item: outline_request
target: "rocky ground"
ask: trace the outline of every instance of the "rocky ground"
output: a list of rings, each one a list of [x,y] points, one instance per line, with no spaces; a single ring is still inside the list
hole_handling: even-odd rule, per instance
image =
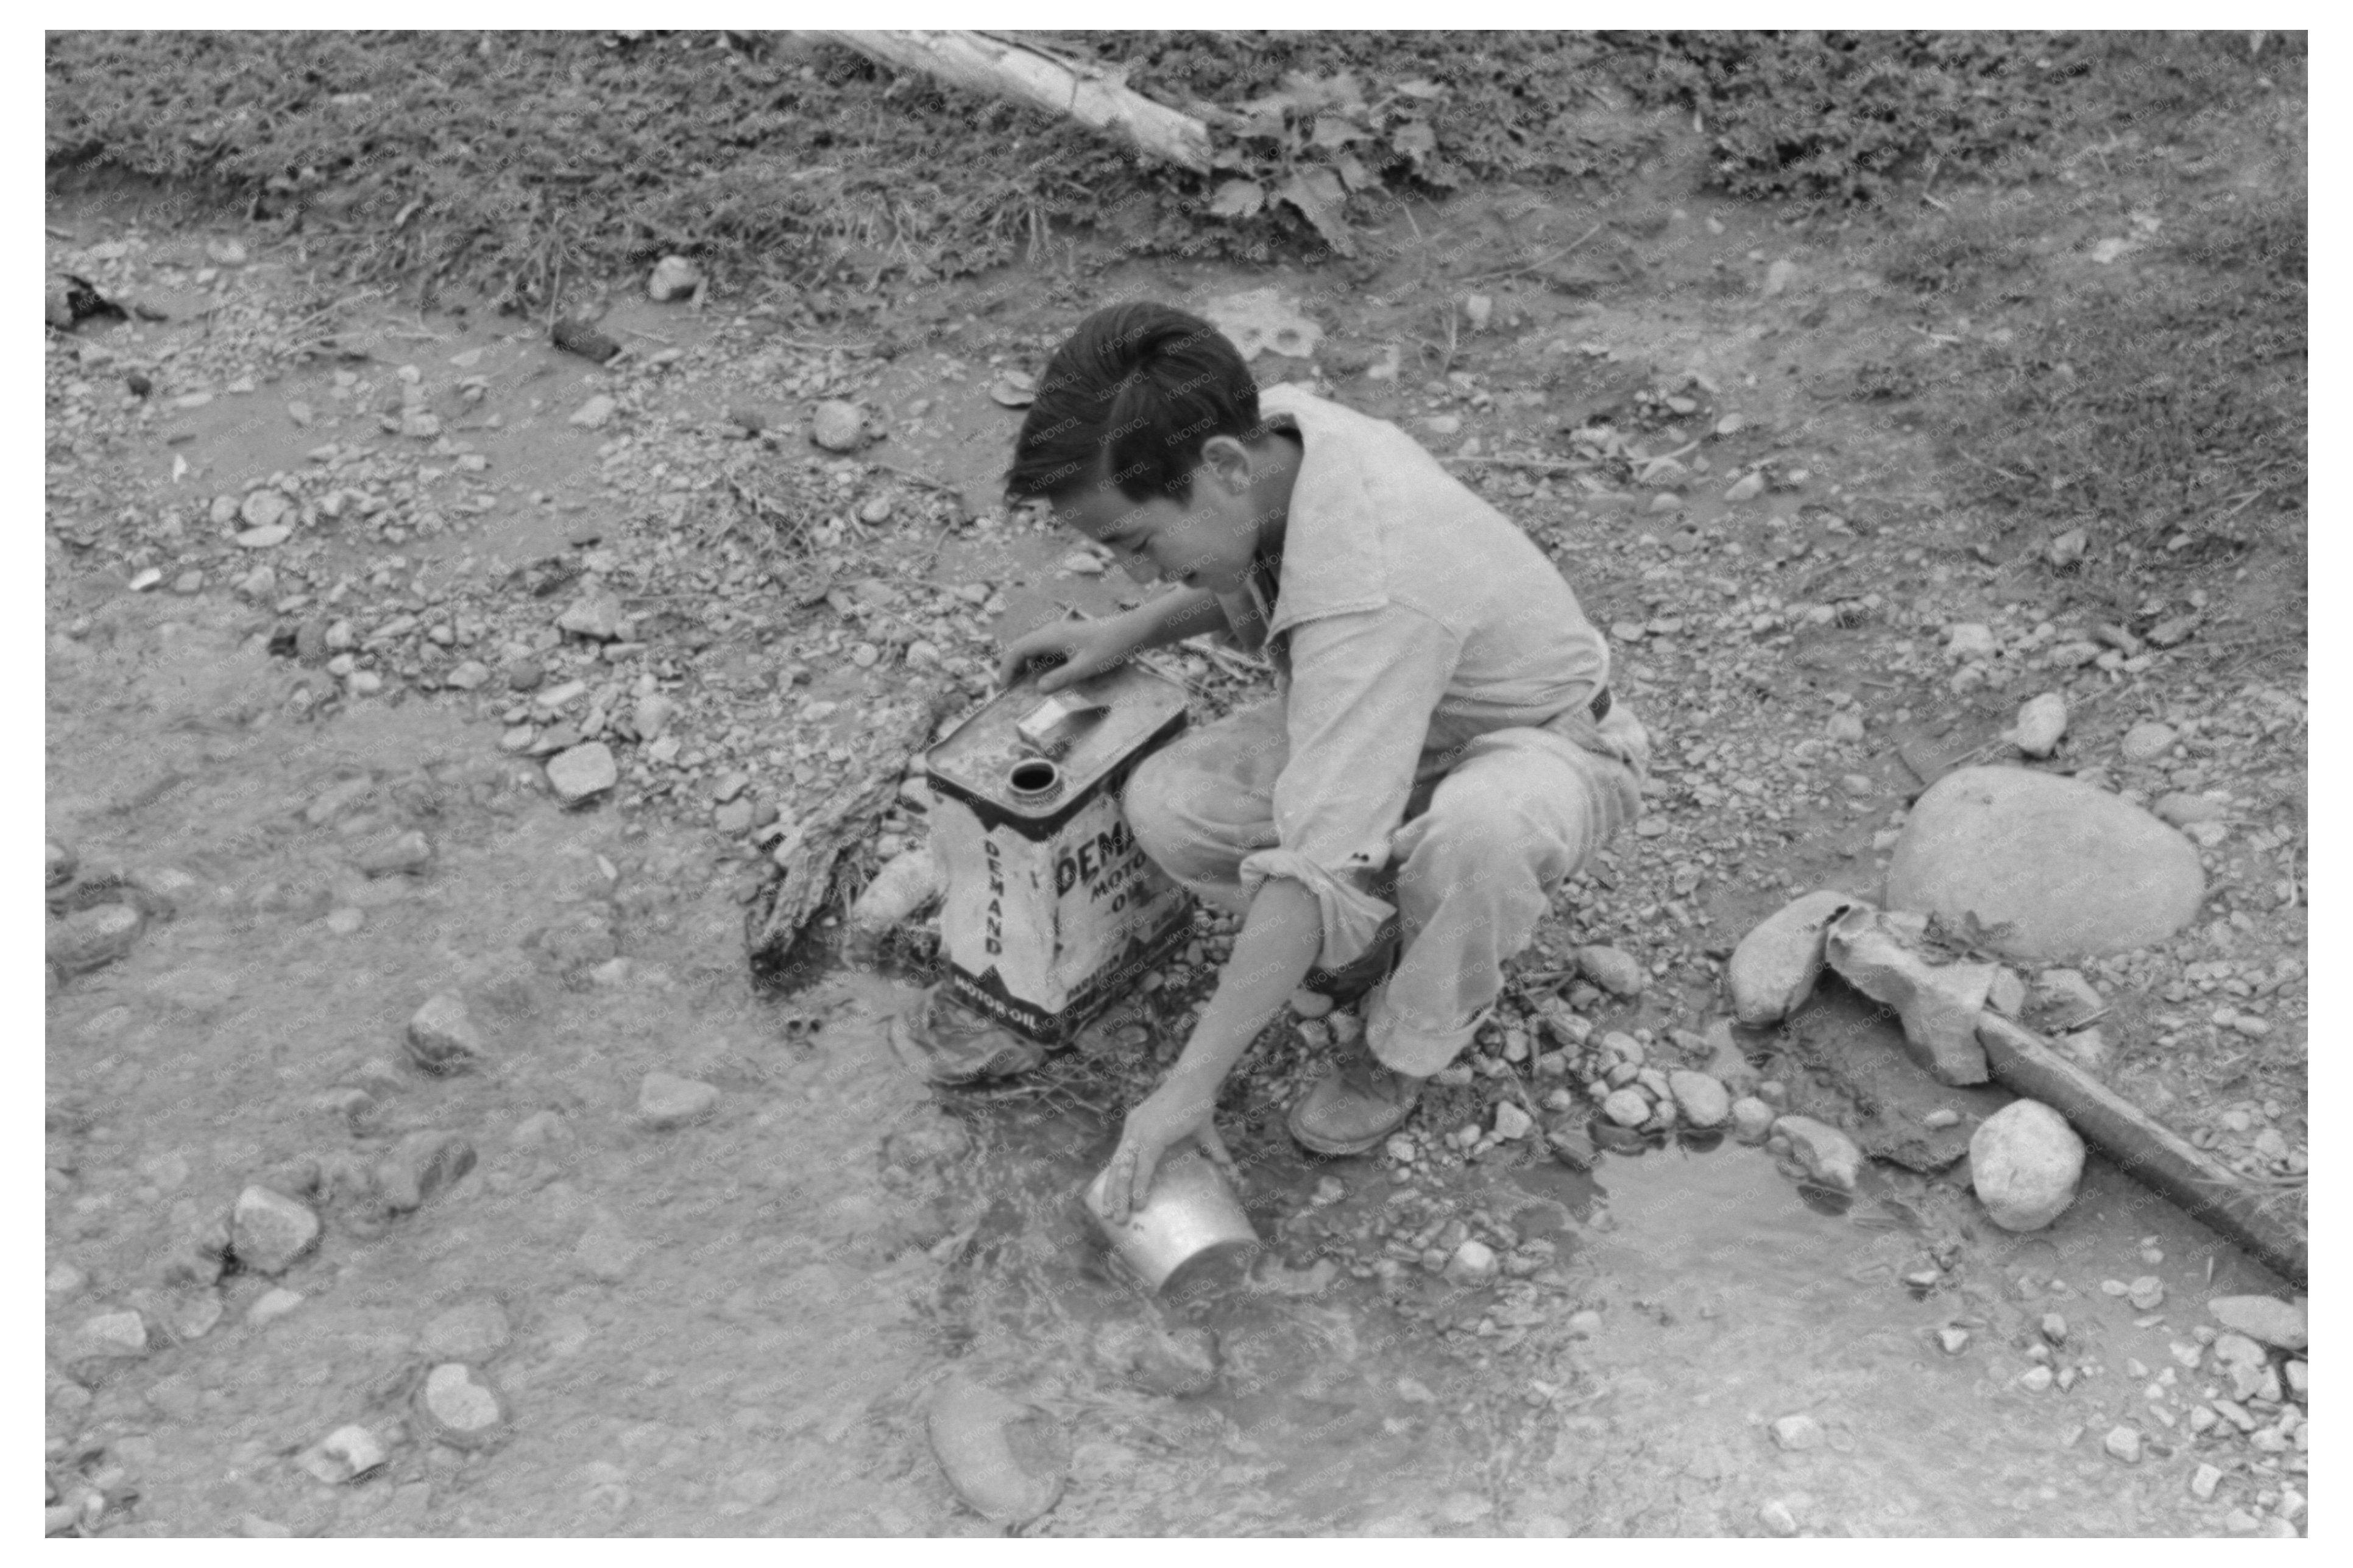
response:
[[[2198,570],[2088,574],[2080,538],[2008,539],[1945,500],[1924,435],[1887,409],[1883,387],[2012,323],[1891,300],[1872,237],[1694,195],[1668,180],[1607,212],[1507,195],[1461,199],[1348,289],[1310,274],[1132,262],[906,289],[854,335],[779,299],[654,304],[624,279],[597,327],[628,351],[603,364],[551,347],[543,325],[343,296],[227,224],[149,223],[132,197],[52,211],[52,264],[162,316],[47,340],[48,1528],[95,1533],[932,1532],[976,1528],[921,1456],[921,1398],[960,1347],[1082,1430],[1068,1495],[1038,1528],[1607,1532],[2296,1531],[2306,1507],[2303,1329],[2190,1306],[2282,1287],[2108,1172],[2043,1243],[1988,1228],[1956,1160],[2003,1096],[1893,1089],[1851,1065],[1873,1022],[1850,998],[1767,1032],[1732,1028],[1722,972],[1744,932],[1816,887],[1873,896],[1922,787],[1972,760],[2063,772],[2146,805],[2196,842],[2206,898],[2179,933],[2108,958],[2019,975],[2028,1018],[2144,1108],[2296,1206],[2307,1165],[2304,585],[2297,534]],[[1564,891],[1495,1021],[1378,1158],[1318,1170],[1287,1149],[1280,1114],[1352,1017],[1286,1018],[1236,1077],[1226,1106],[1276,1254],[1221,1333],[1225,1383],[1176,1396],[1107,1352],[1086,1379],[1020,1362],[1035,1310],[1088,1347],[1102,1322],[994,1295],[987,1270],[1076,1293],[1044,1225],[1026,1249],[989,1181],[1029,1181],[1035,1216],[1178,1047],[1231,937],[1217,918],[1130,1003],[1030,1082],[934,1106],[875,1048],[871,1024],[923,977],[920,932],[898,944],[899,981],[837,973],[787,1004],[755,1002],[743,974],[740,912],[811,813],[871,772],[911,763],[881,742],[938,682],[978,699],[996,647],[1048,615],[1134,602],[1097,555],[993,504],[1018,384],[1092,303],[1138,293],[1198,303],[1268,284],[1322,331],[1313,356],[1256,362],[1413,431],[1545,544],[1618,648],[1618,686],[1659,744],[1644,819]],[[1950,1362],[1968,1381],[1869,1405],[1823,1342],[1814,1388],[1760,1386],[1728,1426],[1672,1412],[1684,1376],[1755,1348],[1725,1317],[1803,1308],[1912,1370]],[[1704,1256],[1696,1208],[1768,1139],[1796,1197]],[[1269,1459],[1314,1411],[1384,1462],[1352,1492]],[[2052,288],[2134,258],[2090,206],[2056,219],[2038,264]],[[1247,1393],[1268,1362],[1313,1343],[1377,1394],[1319,1384],[1269,1417]],[[1265,689],[1247,660],[1194,648],[1167,658],[1205,717]],[[848,868],[842,897],[924,833],[913,785]],[[1860,1463],[1926,1411],[1940,1437],[1900,1486]],[[1792,1279],[1758,1249],[1775,1239],[1820,1271]]]

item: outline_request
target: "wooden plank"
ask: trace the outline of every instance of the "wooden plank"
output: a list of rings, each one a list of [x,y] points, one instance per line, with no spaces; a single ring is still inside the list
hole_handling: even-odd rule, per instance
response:
[[[2299,1289],[2307,1287],[2307,1236],[2302,1228],[2266,1210],[2259,1190],[2081,1069],[2034,1032],[1990,1012],[1982,1015],[1977,1033],[1996,1079],[2018,1093],[2052,1106],[2085,1138],[2132,1176],[2244,1247]]]
[[[839,45],[897,69],[919,71],[976,91],[1032,105],[1047,112],[1068,117],[1119,139],[1156,158],[1204,174],[1212,170],[1209,131],[1199,120],[1133,91],[1113,73],[1088,62],[1068,59],[1020,41],[969,30],[801,30],[802,36]]]

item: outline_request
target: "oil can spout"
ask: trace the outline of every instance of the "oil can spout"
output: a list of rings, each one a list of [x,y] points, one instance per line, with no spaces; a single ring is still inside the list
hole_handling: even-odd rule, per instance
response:
[[[1050,799],[1060,791],[1062,782],[1060,770],[1053,762],[1039,758],[1029,758],[1017,763],[1008,772],[1007,782],[1009,792],[1025,804],[1036,804]]]

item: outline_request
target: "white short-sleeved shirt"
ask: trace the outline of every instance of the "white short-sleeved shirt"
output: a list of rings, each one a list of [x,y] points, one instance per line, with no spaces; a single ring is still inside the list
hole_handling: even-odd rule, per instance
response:
[[[1324,910],[1323,964],[1334,968],[1362,953],[1393,908],[1367,889],[1370,874],[1384,866],[1414,784],[1447,772],[1468,741],[1500,729],[1543,726],[1583,712],[1609,679],[1608,647],[1550,560],[1518,529],[1397,427],[1285,384],[1261,391],[1261,411],[1273,427],[1296,433],[1304,450],[1289,502],[1279,575],[1269,596],[1264,574],[1222,604],[1240,646],[1266,650],[1281,678],[1289,753],[1272,794],[1278,847],[1252,854],[1240,867],[1244,888],[1253,890],[1269,877],[1293,877],[1314,891]]]

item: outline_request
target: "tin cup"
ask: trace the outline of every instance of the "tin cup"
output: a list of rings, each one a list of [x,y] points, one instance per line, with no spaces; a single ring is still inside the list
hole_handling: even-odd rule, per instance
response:
[[[1113,1224],[1106,1215],[1103,1196],[1110,1172],[1100,1173],[1084,1193],[1087,1207],[1121,1261],[1155,1294],[1183,1276],[1189,1279],[1228,1259],[1251,1252],[1261,1245],[1240,1203],[1213,1163],[1188,1143],[1168,1151],[1155,1171],[1148,1203],[1122,1224]]]

